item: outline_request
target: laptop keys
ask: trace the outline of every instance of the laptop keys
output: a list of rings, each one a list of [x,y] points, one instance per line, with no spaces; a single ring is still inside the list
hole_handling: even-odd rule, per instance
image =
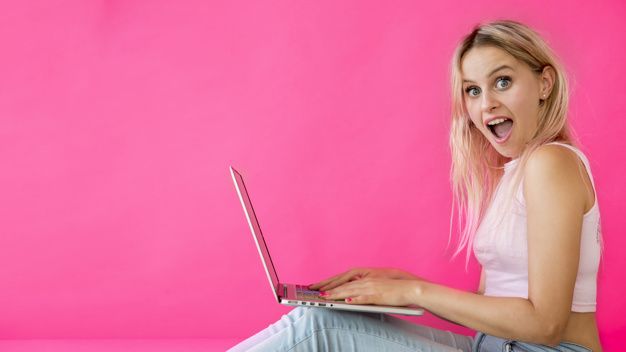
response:
[[[296,297],[299,299],[319,299],[320,292],[315,290],[310,290],[305,286],[300,285],[296,285]]]

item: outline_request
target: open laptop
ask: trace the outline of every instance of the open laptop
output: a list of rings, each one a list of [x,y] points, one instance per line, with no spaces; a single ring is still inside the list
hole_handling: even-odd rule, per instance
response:
[[[301,285],[281,283],[277,275],[276,270],[272,261],[257,218],[254,211],[250,198],[244,183],[242,175],[231,166],[230,171],[241,203],[269,281],[274,297],[280,304],[292,306],[309,306],[348,310],[354,311],[388,313],[407,315],[423,315],[424,312],[422,308],[412,307],[404,307],[373,305],[354,305],[346,304],[343,300],[335,301],[329,300],[319,297],[320,292],[309,290],[306,285]]]

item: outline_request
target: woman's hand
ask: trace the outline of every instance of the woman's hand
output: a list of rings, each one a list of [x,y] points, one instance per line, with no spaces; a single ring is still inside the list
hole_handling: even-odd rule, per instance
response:
[[[349,282],[330,290],[326,291],[321,294],[322,298],[330,300],[345,300],[345,302],[352,304],[368,304],[398,306],[418,305],[418,299],[421,288],[420,283],[424,281],[417,279],[411,279],[403,280],[384,278],[367,278]]]
[[[327,279],[320,282],[309,285],[309,289],[314,290],[327,291],[349,282],[366,278],[404,279],[420,279],[420,278],[408,272],[399,269],[389,268],[354,268],[350,270]]]

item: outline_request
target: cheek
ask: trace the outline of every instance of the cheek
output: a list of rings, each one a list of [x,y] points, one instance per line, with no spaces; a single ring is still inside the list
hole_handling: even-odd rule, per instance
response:
[[[528,88],[522,87],[518,85],[512,89],[506,98],[507,100],[507,104],[510,108],[515,110],[526,117],[529,112],[537,111],[538,101],[534,99],[531,93]]]
[[[536,120],[539,112],[538,100],[536,101],[532,97],[532,95],[525,93],[527,94],[516,94],[510,97],[509,106],[515,116],[523,121],[531,121]]]
[[[480,122],[478,121],[479,120],[473,117],[475,116],[471,115],[470,116],[471,120],[473,125],[478,128],[479,128],[480,124]]]
[[[468,112],[471,120],[476,127],[480,129],[480,126],[482,126],[482,119],[481,115],[480,107],[476,107],[474,103],[474,107],[470,102],[470,105],[468,105]]]

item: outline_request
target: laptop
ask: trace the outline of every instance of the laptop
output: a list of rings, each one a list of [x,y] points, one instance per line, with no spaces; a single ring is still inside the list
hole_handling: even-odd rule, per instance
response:
[[[414,307],[404,307],[373,305],[353,305],[347,304],[342,300],[333,301],[319,297],[320,292],[308,289],[306,285],[281,283],[279,279],[264,238],[241,174],[231,166],[230,170],[236,189],[260,256],[263,265],[269,281],[273,295],[277,302],[284,305],[293,306],[298,306],[321,307],[331,309],[337,309],[354,311],[386,313],[406,315],[423,315],[424,311],[422,308]]]

